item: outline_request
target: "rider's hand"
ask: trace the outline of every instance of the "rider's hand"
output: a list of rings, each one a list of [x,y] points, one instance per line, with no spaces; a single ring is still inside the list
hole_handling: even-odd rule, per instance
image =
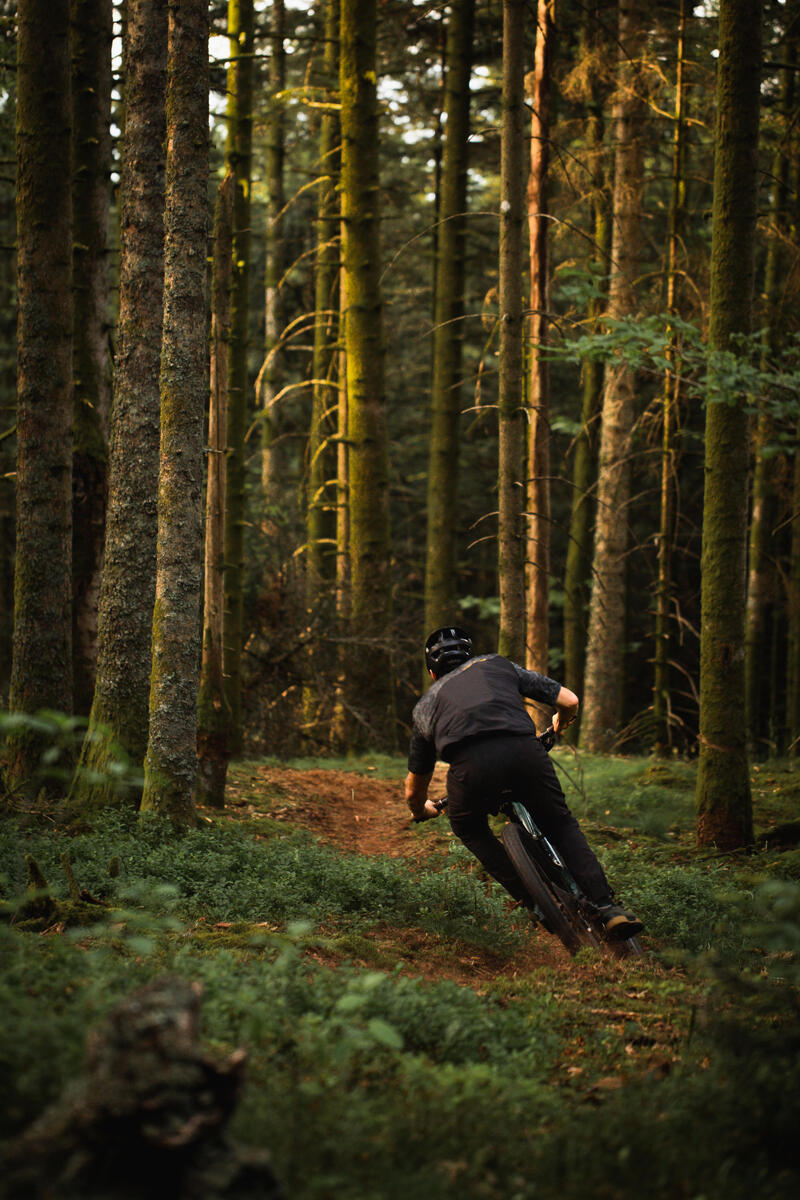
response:
[[[441,809],[430,799],[426,799],[422,815],[421,815],[420,819],[425,820],[435,818],[440,815]]]

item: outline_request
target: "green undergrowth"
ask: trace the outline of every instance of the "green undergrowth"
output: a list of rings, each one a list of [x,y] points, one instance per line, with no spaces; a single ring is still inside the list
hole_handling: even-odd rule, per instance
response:
[[[221,823],[195,830],[176,840],[166,821],[153,816],[139,823],[133,813],[110,811],[99,818],[91,831],[70,836],[44,830],[26,832],[23,848],[33,856],[56,894],[67,892],[59,860],[67,848],[75,876],[92,895],[113,904],[128,897],[132,888],[149,889],[166,884],[172,889],[170,902],[181,919],[202,918],[211,922],[312,920],[323,925],[332,921],[357,928],[392,920],[437,930],[449,936],[511,952],[519,936],[505,917],[505,904],[498,891],[490,892],[471,875],[460,871],[415,868],[403,860],[337,852],[301,832],[287,832],[284,826],[272,839],[254,838],[247,831]],[[9,822],[0,831],[0,879],[6,879],[6,898],[20,892],[25,884],[25,863],[18,828]],[[118,867],[111,875],[107,866],[113,858]]]
[[[0,824],[0,886],[6,920],[0,923],[0,1075],[6,1080],[0,1137],[13,1137],[82,1072],[87,1032],[136,987],[166,970],[202,983],[202,1037],[212,1053],[247,1047],[247,1078],[231,1131],[245,1144],[270,1148],[279,1176],[292,1200],[386,1200],[417,1194],[435,1200],[537,1200],[541,1197],[630,1197],[789,1200],[800,1182],[795,1132],[800,1114],[800,889],[792,864],[797,851],[770,846],[747,858],[701,856],[691,845],[693,768],[669,763],[669,778],[645,760],[585,760],[588,802],[570,798],[619,893],[647,922],[644,958],[619,962],[585,950],[576,959],[545,952],[529,970],[513,969],[529,939],[546,937],[509,918],[503,898],[478,876],[441,821],[420,827],[418,837],[442,850],[424,868],[402,859],[365,859],[324,846],[284,822],[258,823],[258,831],[222,820],[177,838],[165,823],[116,812],[72,833],[6,821]],[[42,921],[26,921],[26,853],[36,861],[60,912],[77,914],[42,931]],[[789,771],[759,780],[767,828],[789,818],[793,781]],[[494,979],[482,973],[470,987],[435,977],[437,964],[469,960],[470,948],[504,967]],[[89,926],[83,909],[70,909],[64,853],[79,884],[96,903]],[[416,945],[434,946],[424,977],[405,948],[413,930]],[[669,803],[669,824],[657,828],[644,819]],[[255,806],[270,810],[271,797],[252,796]]]

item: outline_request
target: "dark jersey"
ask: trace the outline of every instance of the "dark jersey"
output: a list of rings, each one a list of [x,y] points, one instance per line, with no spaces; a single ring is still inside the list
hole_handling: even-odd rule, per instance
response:
[[[412,717],[413,728],[407,769],[414,774],[429,774],[438,759],[449,761],[452,748],[472,738],[495,734],[535,735],[535,727],[521,700],[523,696],[555,707],[561,684],[550,678],[528,670],[497,654],[490,654],[469,659],[465,664],[437,680],[415,706]]]

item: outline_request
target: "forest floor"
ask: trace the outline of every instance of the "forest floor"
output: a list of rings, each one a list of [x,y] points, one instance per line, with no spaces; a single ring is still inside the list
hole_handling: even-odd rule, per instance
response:
[[[403,858],[409,862],[409,869],[447,857],[449,835],[425,837],[432,827],[414,826],[404,800],[402,782],[331,769],[302,770],[249,764],[245,781],[235,775],[228,788],[226,813],[235,821],[245,815],[251,825],[261,819],[284,822],[307,830],[323,842],[352,853]],[[560,943],[544,933],[533,933],[511,964],[487,949],[470,946],[468,954],[453,956],[437,936],[418,929],[399,931],[395,928],[374,930],[371,937],[388,951],[387,942],[395,943],[411,973],[437,979],[446,978],[463,985],[474,986],[502,975],[514,977],[544,966],[570,965],[570,956]],[[446,767],[438,763],[431,787],[431,796],[443,795]],[[445,818],[440,822],[442,834],[446,826]]]
[[[341,960],[363,968],[391,970],[430,981],[445,980],[482,992],[499,987],[509,995],[525,990],[546,991],[569,1017],[574,1031],[562,1067],[578,1081],[587,1068],[591,1090],[618,1087],[630,1072],[664,1077],[678,1060],[687,1036],[699,990],[677,971],[650,957],[623,961],[589,952],[573,958],[557,940],[519,915],[509,900],[509,918],[522,922],[525,932],[512,957],[484,947],[459,943],[419,928],[380,925],[351,938],[337,939],[335,931],[327,949],[308,949],[308,955],[334,969]],[[276,823],[304,829],[323,842],[350,853],[403,858],[411,871],[433,865],[447,856],[451,835],[446,820],[414,825],[404,802],[402,781],[335,769],[305,769],[246,763],[230,772],[225,813],[214,812],[213,817],[243,824],[258,838],[259,825],[271,837]],[[431,796],[443,795],[446,767],[439,763],[431,787]],[[605,1045],[598,1056],[589,1048],[602,1030]]]

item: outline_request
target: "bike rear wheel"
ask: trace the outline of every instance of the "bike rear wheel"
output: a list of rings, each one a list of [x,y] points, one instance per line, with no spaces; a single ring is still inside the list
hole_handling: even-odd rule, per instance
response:
[[[526,891],[541,914],[546,927],[558,938],[571,953],[575,953],[582,945],[598,946],[598,940],[582,920],[571,895],[548,878],[544,868],[539,866],[536,856],[536,847],[529,835],[521,826],[510,822],[502,831],[502,840],[513,865]]]

